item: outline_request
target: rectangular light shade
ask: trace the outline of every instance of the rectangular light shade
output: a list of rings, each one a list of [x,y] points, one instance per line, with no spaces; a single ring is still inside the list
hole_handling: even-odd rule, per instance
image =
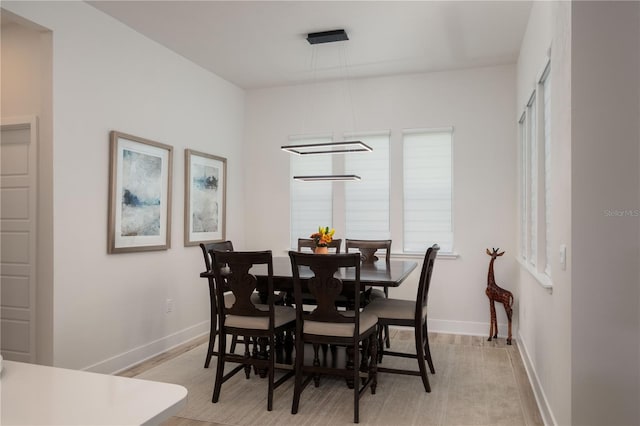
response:
[[[282,150],[295,154],[300,155],[331,154],[349,153],[356,152],[371,152],[373,148],[360,141],[346,141],[344,142],[330,142],[326,143],[304,144],[289,145],[281,146]]]
[[[361,180],[360,176],[351,174],[347,175],[321,175],[299,176],[293,176],[294,180],[311,182],[309,181],[357,181]]]

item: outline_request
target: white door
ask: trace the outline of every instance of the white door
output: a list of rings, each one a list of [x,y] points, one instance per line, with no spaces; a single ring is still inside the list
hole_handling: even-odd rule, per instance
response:
[[[4,119],[0,121],[0,307],[0,351],[4,359],[26,362],[35,362],[36,357],[35,338],[36,260],[37,166],[37,121],[35,117]]]

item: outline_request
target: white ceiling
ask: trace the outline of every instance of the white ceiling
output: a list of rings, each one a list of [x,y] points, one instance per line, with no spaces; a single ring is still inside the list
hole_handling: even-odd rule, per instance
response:
[[[141,33],[242,88],[249,89],[301,83],[313,81],[423,72],[515,63],[526,26],[532,1],[129,1],[89,1],[92,5]],[[347,30],[349,41],[310,46],[305,40],[307,33],[341,28]]]

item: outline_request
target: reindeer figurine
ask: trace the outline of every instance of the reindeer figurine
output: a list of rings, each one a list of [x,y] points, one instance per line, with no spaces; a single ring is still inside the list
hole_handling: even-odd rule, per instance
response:
[[[496,301],[503,304],[508,320],[508,337],[506,341],[509,346],[512,342],[512,307],[514,299],[511,292],[500,287],[496,284],[494,276],[494,262],[497,257],[502,256],[505,252],[498,253],[498,249],[493,248],[492,253],[487,247],[486,252],[491,258],[488,272],[487,287],[485,293],[489,299],[490,305],[491,320],[490,331],[488,341],[492,341],[492,338],[497,338],[498,332],[495,304]]]

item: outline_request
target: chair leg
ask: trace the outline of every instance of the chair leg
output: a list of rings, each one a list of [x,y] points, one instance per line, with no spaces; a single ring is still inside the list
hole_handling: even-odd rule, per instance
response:
[[[313,343],[314,355],[313,362],[313,366],[317,367],[320,366],[319,355],[319,350],[320,344],[316,343]],[[320,376],[318,373],[314,373],[314,384],[316,388],[319,387],[320,383]]]
[[[378,363],[381,363],[383,358],[384,351],[383,340],[383,331],[384,327],[379,326],[377,331],[378,337]]]
[[[244,355],[245,359],[249,359],[251,357],[250,348],[250,343],[251,339],[247,336],[243,336],[243,339],[245,343],[245,348]],[[244,368],[246,379],[250,379],[251,365],[249,364],[245,364]],[[255,348],[255,342],[254,344],[254,350]]]
[[[372,379],[371,389],[371,393],[374,394],[376,393],[377,383],[377,370],[378,348],[378,340],[376,335],[372,334],[369,339],[370,349],[369,375]]]
[[[302,336],[296,336],[296,340],[295,347],[296,351],[295,358],[295,374],[294,393],[292,405],[292,409],[291,413],[294,414],[298,413],[300,398],[301,394],[303,385],[303,375],[302,371],[304,358],[304,343],[300,340]]]
[[[359,423],[359,402],[360,398],[359,383],[359,359],[360,352],[358,346],[353,349],[353,355],[354,359],[353,364],[354,402],[354,423]]]
[[[427,375],[425,360],[424,341],[424,328],[419,326],[415,328],[415,342],[417,358],[418,365],[420,373],[425,390],[427,393],[431,392],[429,381]]]
[[[390,349],[390,339],[389,326],[387,325],[384,326],[385,340],[385,344],[386,348]],[[389,296],[389,289],[388,287],[384,287],[384,290],[385,298],[388,298]]]
[[[425,357],[429,366],[431,374],[435,374],[435,371],[431,355],[429,344],[428,332],[426,322],[425,323],[423,328],[424,338]]]
[[[209,368],[211,358],[213,354],[214,348],[217,332],[217,311],[215,298],[212,294],[211,299],[211,309],[210,307],[211,315],[210,338],[206,357],[205,362],[204,368]]]
[[[224,373],[224,366],[226,358],[226,334],[222,333],[219,340],[219,346],[217,362],[217,366],[216,375],[212,400],[213,403],[217,403],[219,399]]]
[[[274,378],[275,362],[275,353],[274,345],[275,343],[273,335],[269,337],[269,349],[268,353],[269,359],[268,384],[268,411],[272,411],[273,407]]]
[[[373,334],[362,341],[361,348],[361,356],[359,368],[361,372],[366,373],[369,371],[368,360],[371,353],[370,351],[371,347],[370,341],[374,336]],[[365,385],[368,379],[367,377],[360,377],[360,381],[362,385]],[[377,335],[375,337],[377,340]]]
[[[386,325],[384,327],[385,337],[385,344],[386,348],[390,348],[390,336],[389,327],[390,326]]]
[[[205,360],[204,368],[209,368],[210,362],[213,355],[215,342],[217,333],[217,321],[214,315],[211,322],[210,336],[209,343]]]
[[[238,336],[233,334],[232,339],[230,350],[231,353],[235,353],[238,340]]]

